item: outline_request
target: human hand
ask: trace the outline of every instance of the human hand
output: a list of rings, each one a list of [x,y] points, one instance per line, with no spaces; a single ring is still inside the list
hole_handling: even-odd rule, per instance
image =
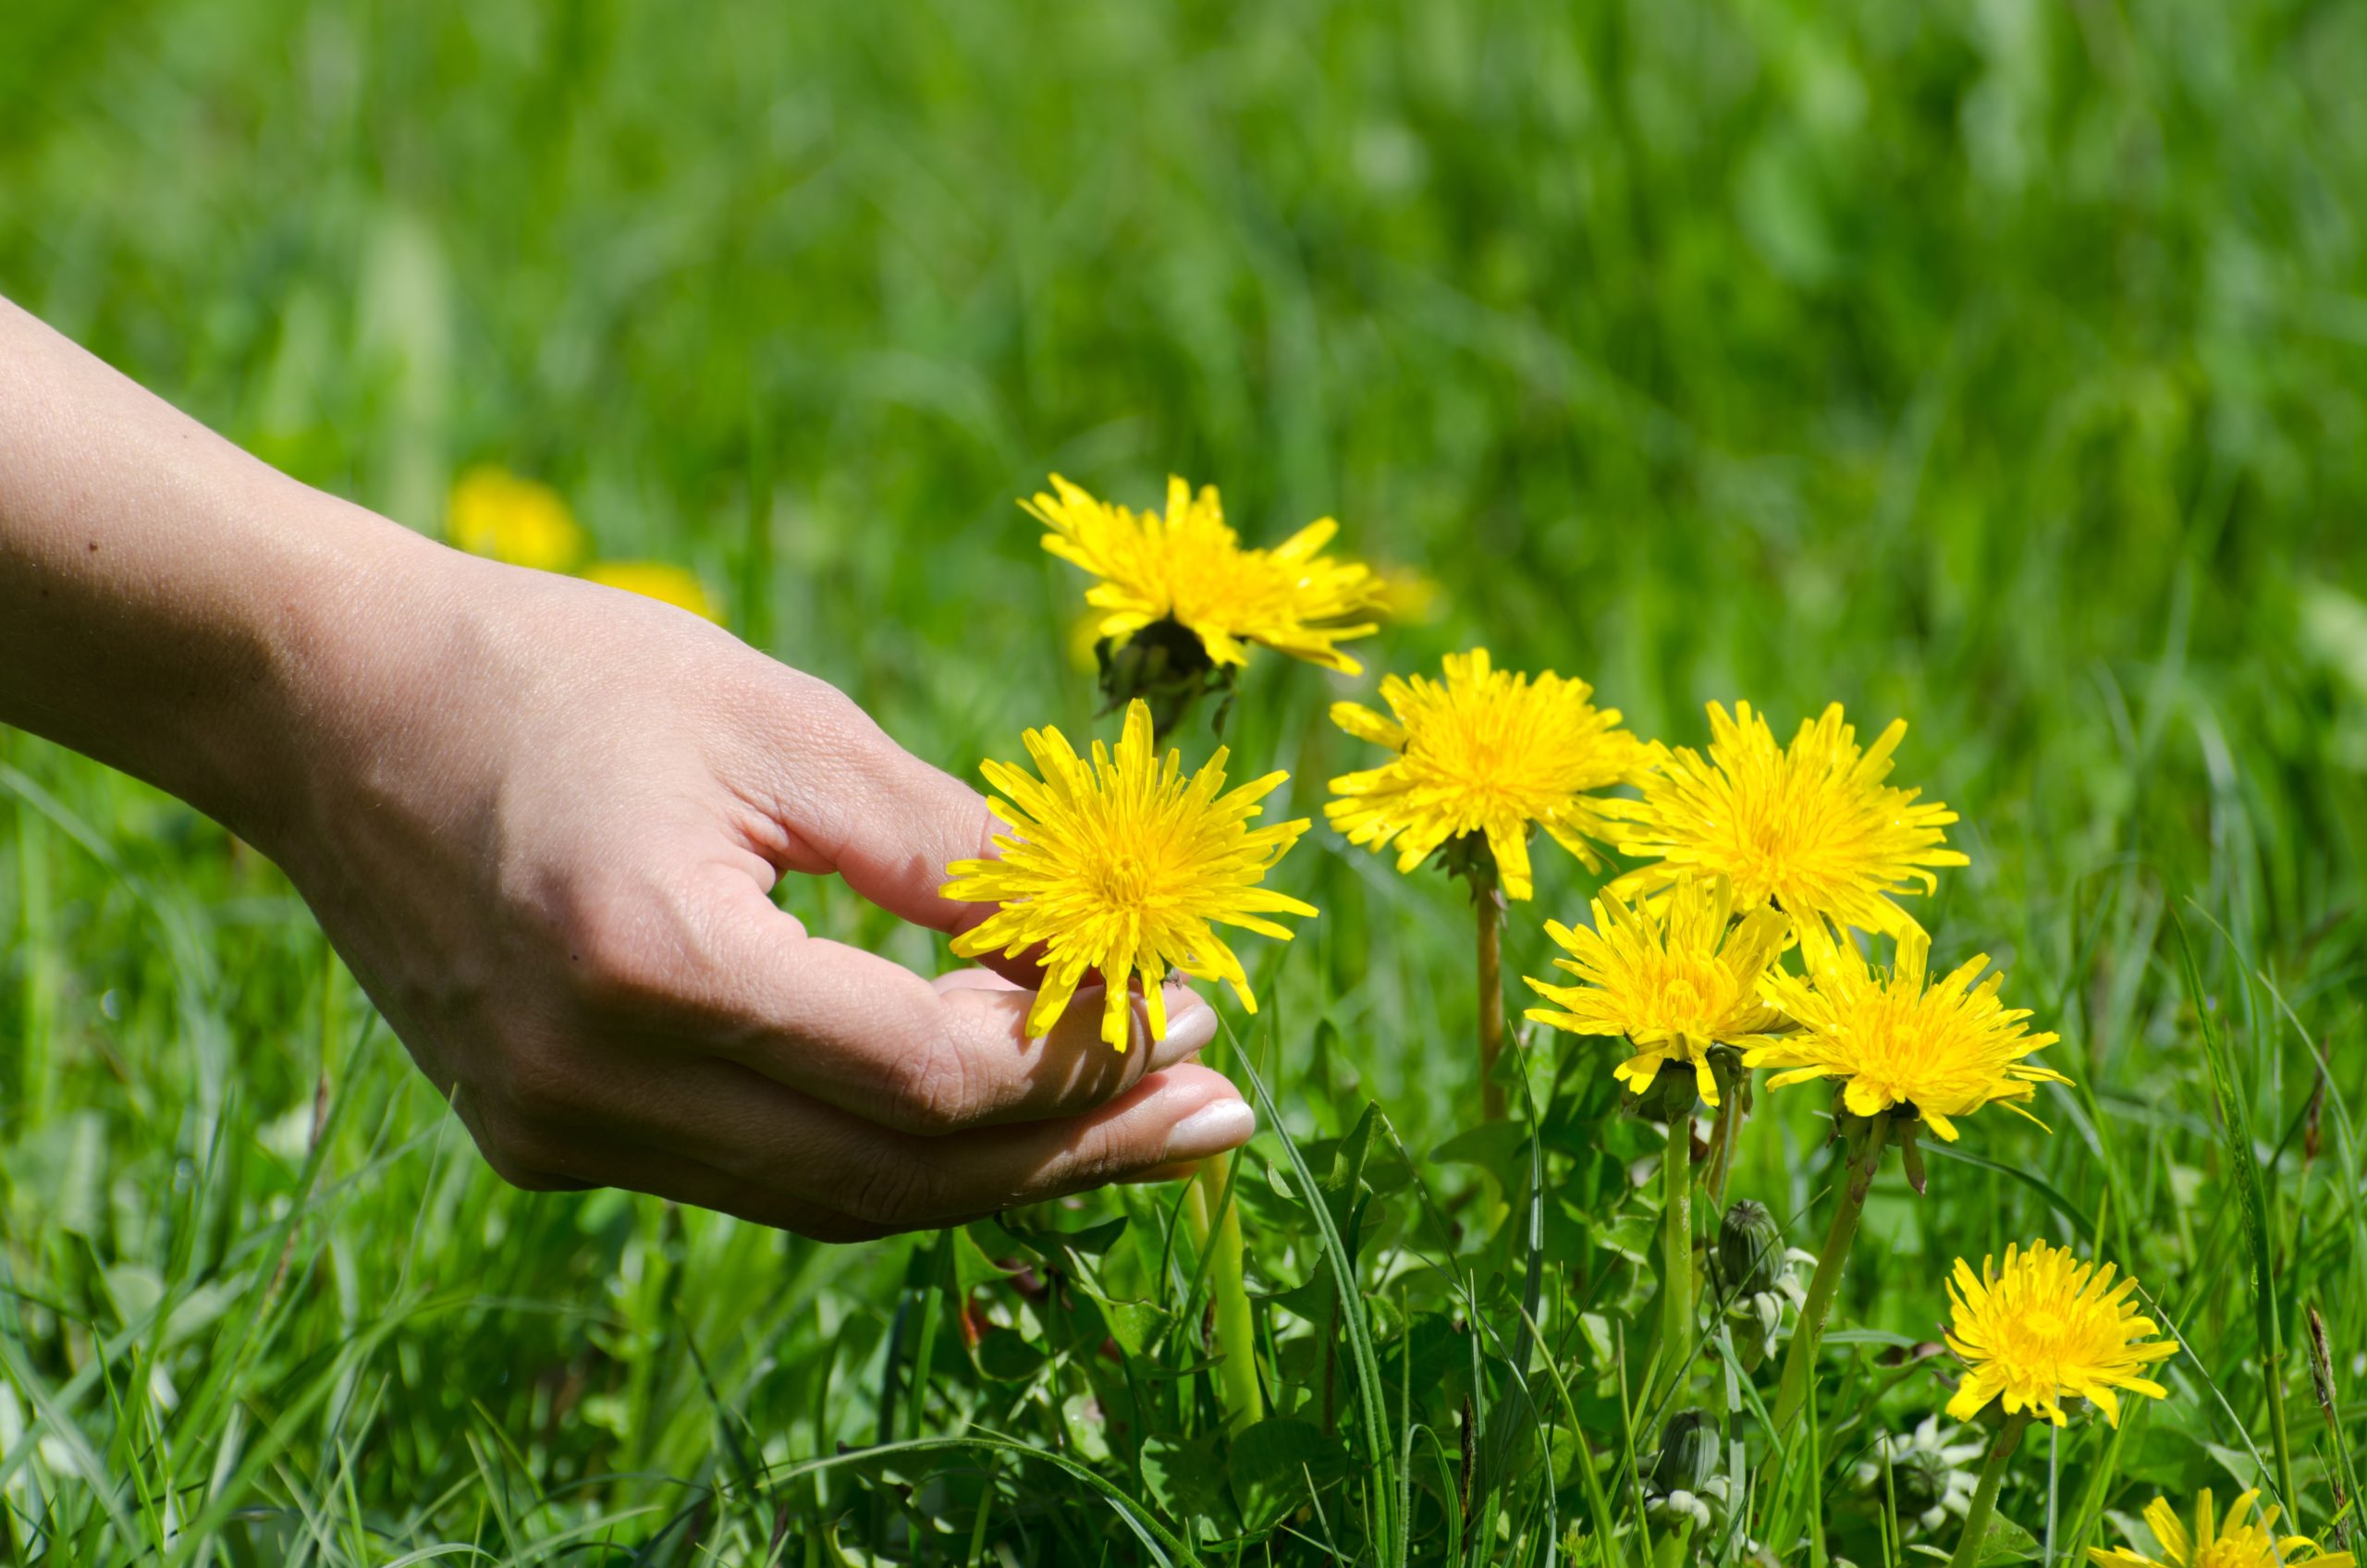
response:
[[[1138,1002],[1134,1044],[1121,1054],[1098,1040],[1098,1000],[1080,994],[1044,1040],[1027,1039],[1028,974],[966,971],[928,980],[869,953],[812,936],[767,897],[779,874],[835,875],[896,916],[952,932],[989,913],[939,897],[949,862],[993,853],[984,799],[902,751],[844,695],[681,611],[591,584],[479,561],[407,537],[346,587],[310,655],[281,806],[250,828],[292,876],[362,984],[507,1181],[533,1189],[627,1186],[833,1241],[946,1224],[1115,1181],[1160,1176],[1246,1140],[1256,1120],[1227,1080],[1188,1060],[1214,1035],[1214,1012],[1187,986],[1171,988],[1167,1038],[1148,1042]]]

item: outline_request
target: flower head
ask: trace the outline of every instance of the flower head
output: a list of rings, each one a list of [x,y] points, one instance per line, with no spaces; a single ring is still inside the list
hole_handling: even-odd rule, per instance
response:
[[[2033,1098],[2037,1082],[2069,1083],[2061,1073],[2025,1060],[2059,1037],[2025,1032],[2029,1011],[2005,1008],[1997,999],[2002,975],[1973,984],[1989,961],[1981,954],[1933,983],[1927,978],[1929,939],[1918,927],[1899,937],[1895,965],[1885,974],[1871,969],[1851,940],[1811,923],[1801,931],[1806,976],[1772,969],[1760,981],[1760,996],[1799,1025],[1797,1032],[1771,1038],[1748,1051],[1745,1064],[1786,1069],[1769,1080],[1772,1089],[1821,1077],[1844,1080],[1846,1109],[1861,1117],[1908,1107],[1947,1141],[1958,1136],[1953,1121],[1997,1101],[2028,1117],[2020,1103]]]
[[[1147,705],[1135,701],[1127,709],[1122,739],[1113,752],[1097,740],[1088,763],[1057,729],[1027,730],[1023,740],[1041,776],[989,759],[981,770],[998,795],[991,807],[1012,829],[993,840],[1002,858],[954,863],[944,896],[1002,906],[983,923],[954,939],[953,951],[971,958],[999,950],[1012,958],[1040,945],[1045,977],[1028,1023],[1037,1035],[1049,1030],[1089,972],[1098,971],[1107,986],[1101,1036],[1119,1050],[1128,1046],[1128,981],[1139,974],[1152,1038],[1162,1038],[1167,1025],[1160,985],[1170,968],[1199,979],[1228,981],[1251,1012],[1257,1004],[1238,958],[1212,926],[1221,924],[1287,940],[1294,933],[1264,915],[1318,913],[1313,906],[1257,886],[1309,824],[1304,819],[1251,828],[1260,800],[1288,778],[1277,771],[1222,794],[1224,748],[1186,779],[1179,751],[1159,760]]]
[[[2238,1495],[2223,1524],[2214,1522],[2213,1493],[2206,1488],[2198,1493],[2192,1536],[2165,1499],[2157,1497],[2145,1510],[2144,1517],[2162,1557],[2151,1557],[2128,1547],[2110,1550],[2090,1548],[2090,1561],[2103,1568],[2280,1568],[2287,1563],[2306,1563],[2309,1568],[2355,1568],[2353,1553],[2319,1554],[2314,1540],[2297,1535],[2276,1537],[2273,1532],[2281,1510],[2271,1504],[2255,1518],[2250,1514],[2260,1495],[2256,1488]]]
[[[582,574],[588,581],[630,592],[685,609],[710,621],[720,621],[720,615],[697,576],[683,568],[668,563],[650,561],[602,561],[586,568]]]
[[[1953,1322],[1945,1341],[1967,1366],[1966,1376],[1945,1410],[1952,1418],[1968,1421],[1996,1398],[2008,1416],[2027,1410],[2059,1426],[2066,1422],[2062,1400],[2082,1396],[2093,1402],[2115,1427],[2119,1416],[2116,1388],[2157,1398],[2166,1397],[2165,1388],[2142,1375],[2149,1365],[2177,1354],[2177,1342],[2152,1339],[2158,1329],[2130,1301],[2137,1285],[2132,1277],[2114,1286],[2115,1266],[2079,1262],[2069,1251],[2039,1241],[2025,1251],[2009,1244],[2001,1269],[1987,1258],[1978,1278],[1963,1259],[1956,1261],[1950,1290]]]
[[[1593,930],[1577,930],[1549,921],[1546,931],[1571,957],[1553,961],[1583,984],[1564,986],[1528,978],[1526,983],[1558,1007],[1528,1009],[1526,1017],[1575,1034],[1625,1036],[1637,1051],[1613,1071],[1638,1096],[1649,1089],[1664,1061],[1690,1064],[1702,1099],[1716,1107],[1720,1095],[1708,1060],[1711,1047],[1767,1045],[1783,1018],[1760,998],[1759,981],[1783,948],[1787,922],[1781,913],[1761,906],[1734,922],[1732,888],[1722,880],[1681,883],[1658,904],[1630,905],[1609,892],[1592,901]]]
[[[1860,929],[1895,934],[1916,925],[1892,896],[1935,886],[1930,867],[1967,864],[1964,854],[1945,849],[1943,827],[1957,819],[1943,803],[1915,803],[1919,792],[1884,785],[1906,723],[1895,719],[1870,747],[1861,751],[1838,703],[1801,726],[1787,748],[1779,749],[1764,717],[1741,702],[1733,717],[1714,702],[1708,710],[1713,738],[1706,758],[1688,747],[1658,755],[1659,770],[1638,800],[1613,808],[1626,823],[1613,844],[1620,852],[1659,860],[1621,878],[1623,890],[1650,893],[1690,873],[1730,877],[1743,906],[1772,901],[1801,923],[1821,918]]]
[[[585,536],[558,492],[545,484],[520,477],[497,467],[481,464],[463,472],[455,484],[448,502],[448,533],[451,543],[463,550],[513,565],[552,571],[570,570],[586,550]]]
[[[1361,667],[1335,645],[1378,630],[1369,616],[1384,603],[1385,584],[1367,566],[1321,554],[1338,528],[1333,519],[1320,519],[1272,549],[1245,548],[1223,518],[1218,489],[1206,485],[1195,496],[1182,478],[1170,478],[1166,513],[1138,512],[1103,502],[1056,473],[1051,494],[1039,494],[1021,505],[1050,530],[1041,541],[1045,549],[1098,577],[1085,596],[1098,614],[1099,637],[1122,642],[1146,627],[1171,620],[1196,636],[1215,666],[1244,666],[1252,642],[1341,672],[1356,673]]]
[[[1445,656],[1443,683],[1421,676],[1384,679],[1380,692],[1395,717],[1392,720],[1354,703],[1334,704],[1331,717],[1347,733],[1399,753],[1384,766],[1335,778],[1326,817],[1355,844],[1398,849],[1398,870],[1410,873],[1439,848],[1466,834],[1483,835],[1508,897],[1526,900],[1533,892],[1527,838],[1534,824],[1593,869],[1600,864],[1588,839],[1607,840],[1606,802],[1592,792],[1646,777],[1649,753],[1620,723],[1619,711],[1595,707],[1588,684],[1546,672],[1537,677],[1495,670],[1485,648]]]

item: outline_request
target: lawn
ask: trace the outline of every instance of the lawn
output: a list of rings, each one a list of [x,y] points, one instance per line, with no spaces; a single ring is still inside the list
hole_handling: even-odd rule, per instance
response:
[[[1174,473],[1215,484],[1251,544],[1335,515],[1343,551],[1424,582],[1349,678],[1261,656],[1227,723],[1239,769],[1292,773],[1276,804],[1318,822],[1272,882],[1322,910],[1292,944],[1249,943],[1263,1007],[1210,1054],[1269,1109],[1234,1173],[1265,1421],[1228,1430],[1203,1266],[1172,1186],[1134,1187],[958,1231],[835,1248],[619,1192],[527,1194],[493,1177],[271,864],[178,802],[18,732],[0,746],[0,1560],[78,1564],[718,1563],[1919,1563],[1956,1545],[1918,1505],[1940,1475],[1899,1449],[1961,1375],[1939,1340],[1949,1266],[2042,1239],[2121,1266],[2181,1343],[2155,1399],[2035,1429],[2005,1476],[1988,1561],[2068,1562],[2145,1536],[2144,1505],[2259,1488],[2334,1551],[2367,1449],[2367,7],[2322,0],[1348,4],[509,5],[13,0],[0,11],[0,291],[295,476],[439,533],[454,476],[486,462],[555,485],[605,555],[690,568],[742,637],[854,694],[910,749],[966,778],[1036,725],[1114,736],[1073,648],[1085,582],[1013,504],[1056,472],[1140,507]],[[1962,814],[1936,897],[1911,900],[1942,968],[1987,952],[2071,1083],[1926,1143],[1927,1192],[1883,1161],[1825,1336],[1809,1422],[1775,1441],[1744,1319],[1705,1309],[1711,1338],[1671,1392],[1646,1349],[1662,1309],[1660,1129],[1622,1110],[1610,1041],[1525,1033],[1506,1123],[1481,1125],[1470,905],[1460,886],[1348,846],[1320,820],[1329,778],[1376,761],[1325,709],[1477,644],[1506,667],[1582,677],[1642,735],[1702,746],[1708,702],[1750,701],[1784,734],[1837,700],[1866,739],[1905,717],[1896,778]],[[1830,1094],[1760,1084],[1726,1182],[1813,1253],[1838,1195]],[[1512,907],[1502,957],[1515,1009],[1602,879],[1539,837],[1536,899]],[[812,926],[931,971],[957,961],[833,884],[791,879],[779,897]],[[1682,1411],[1704,1413],[1723,1503],[1687,1533],[1653,1456]]]

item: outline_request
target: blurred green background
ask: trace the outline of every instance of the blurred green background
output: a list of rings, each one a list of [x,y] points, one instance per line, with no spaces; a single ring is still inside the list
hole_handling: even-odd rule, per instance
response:
[[[2348,1],[1486,4],[708,5],[11,1],[0,9],[0,291],[291,473],[435,533],[452,475],[486,460],[557,484],[606,552],[691,565],[750,640],[849,689],[914,749],[963,774],[1030,723],[1090,724],[1095,694],[1063,653],[1082,586],[1012,503],[1054,471],[1139,505],[1173,472],[1216,484],[1252,544],[1336,514],[1344,549],[1438,581],[1438,614],[1361,644],[1361,681],[1261,661],[1242,708],[1241,750],[1291,769],[1300,812],[1359,752],[1319,722],[1323,700],[1480,641],[1503,663],[1585,676],[1642,732],[1698,744],[1704,700],[1749,698],[1780,729],[1839,699],[1867,732],[1907,715],[1899,778],[1960,808],[1972,862],[1923,913],[1944,953],[1995,952],[2085,1088],[2044,1108],[2056,1137],[1984,1123],[1985,1154],[2036,1166],[2214,1326],[2243,1318],[2188,1013],[2159,960],[2168,911],[2208,931],[2214,983],[2237,987],[2264,1138],[2288,1133],[2311,1094],[2312,1039],[2359,1093],[2367,681],[2367,8]],[[526,1198],[487,1177],[337,971],[286,884],[185,811],[4,731],[0,905],[8,1289],[0,1315],[0,1498],[64,1465],[172,1481],[72,1516],[116,1542],[202,1501],[509,1552],[675,1484],[550,1492],[595,1473],[711,1480],[734,1445],[803,1458],[860,1436],[829,1367],[877,1358],[906,1243],[835,1254],[619,1195]],[[1281,1040],[1286,1103],[1302,1132],[1336,1133],[1374,1093],[1417,1149],[1451,1133],[1470,1094],[1466,917],[1453,894],[1316,836],[1282,877],[1327,911],[1281,975],[1284,1018],[1326,1021],[1329,1045]],[[1848,1310],[1928,1335],[1939,1252],[2029,1234],[2042,1208],[2023,1187],[1952,1169],[1954,1198],[1873,1211],[1913,1267],[1897,1294],[1861,1267]],[[1770,1120],[1755,1172],[1781,1213],[1805,1208],[1812,1120]],[[923,965],[942,954],[824,888],[790,888],[799,913]],[[2356,1336],[2367,1261],[2297,1231],[2294,1254]],[[1587,880],[1542,856],[1538,914],[1574,915]],[[178,1405],[119,1409],[126,1366],[179,1378]],[[354,1107],[307,1145],[316,1087]],[[130,1329],[159,1299],[212,1310]],[[1506,963],[1542,967],[1532,921]]]

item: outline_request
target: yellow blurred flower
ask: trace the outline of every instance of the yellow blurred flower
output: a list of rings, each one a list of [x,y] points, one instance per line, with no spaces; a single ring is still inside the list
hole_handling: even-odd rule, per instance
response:
[[[1782,1022],[1781,1014],[1760,1000],[1759,979],[1783,949],[1787,921],[1782,913],[1763,906],[1734,921],[1732,888],[1721,880],[1683,882],[1659,902],[1630,905],[1609,892],[1592,901],[1593,930],[1577,930],[1549,921],[1547,934],[1572,956],[1553,962],[1585,983],[1570,987],[1525,977],[1527,984],[1559,1008],[1531,1008],[1527,1019],[1576,1034],[1625,1037],[1637,1051],[1613,1071],[1638,1096],[1649,1090],[1664,1061],[1690,1064],[1700,1097],[1715,1108],[1720,1096],[1708,1060],[1711,1047],[1758,1045]]]
[[[2162,1557],[2151,1557],[2128,1547],[2089,1550],[2090,1560],[2100,1568],[2280,1568],[2286,1564],[2307,1564],[2309,1568],[2356,1568],[2353,1553],[2320,1554],[2315,1541],[2295,1534],[2277,1538],[2272,1532],[2282,1510],[2272,1504],[2256,1518],[2249,1516],[2260,1495],[2256,1488],[2238,1496],[2224,1523],[2215,1522],[2212,1490],[2199,1490],[2192,1535],[2165,1498],[2157,1497],[2143,1513]]]
[[[1380,572],[1382,582],[1381,611],[1392,621],[1402,625],[1423,625],[1437,619],[1443,606],[1444,590],[1437,579],[1414,568],[1385,568]]]
[[[1484,836],[1507,896],[1527,900],[1534,891],[1527,840],[1532,826],[1539,827],[1592,870],[1600,863],[1587,840],[1607,841],[1610,832],[1601,789],[1645,778],[1650,753],[1620,723],[1619,711],[1595,707],[1588,684],[1547,672],[1536,677],[1493,669],[1486,649],[1444,657],[1445,680],[1386,677],[1380,689],[1394,720],[1354,703],[1334,704],[1331,717],[1345,732],[1399,753],[1383,766],[1334,778],[1326,815],[1351,842],[1379,850],[1395,844],[1400,872],[1409,873],[1447,842],[1471,833]]]
[[[1161,986],[1169,970],[1230,984],[1252,1013],[1257,1003],[1239,959],[1213,926],[1231,925],[1287,940],[1294,933],[1266,914],[1316,915],[1315,907],[1257,885],[1310,824],[1303,819],[1250,828],[1262,799],[1289,777],[1274,772],[1223,793],[1225,748],[1186,780],[1179,751],[1159,760],[1148,707],[1131,702],[1115,753],[1097,740],[1085,761],[1057,729],[1027,730],[1023,741],[1042,777],[988,759],[981,771],[997,795],[991,808],[1012,830],[994,839],[1001,859],[955,862],[944,897],[1001,905],[987,921],[953,939],[952,951],[965,958],[1043,949],[1044,980],[1027,1026],[1039,1036],[1052,1026],[1089,972],[1098,971],[1106,986],[1101,1037],[1119,1050],[1128,1047],[1128,980],[1139,974],[1152,1039],[1163,1038],[1167,1023]]]
[[[586,580],[635,594],[682,608],[709,620],[719,622],[722,617],[697,577],[688,570],[668,563],[650,561],[600,561],[585,569],[581,575]]]
[[[1970,1420],[1995,1399],[2008,1416],[2025,1411],[2062,1426],[2064,1399],[2087,1397],[2116,1427],[2120,1415],[2116,1389],[2155,1398],[2166,1397],[2166,1390],[2142,1374],[2151,1365],[2177,1354],[2176,1341],[2152,1339],[2158,1328],[2130,1302],[2137,1286],[2133,1277],[2113,1286],[2116,1266],[2079,1262],[2069,1251],[2039,1241],[2023,1250],[2009,1244],[2001,1268],[1987,1258],[1978,1278],[1964,1259],[1956,1259],[1950,1285],[1952,1325],[1945,1340],[1968,1371],[1945,1412],[1955,1420]]]
[[[1056,473],[1052,490],[1020,504],[1051,531],[1041,541],[1046,550],[1096,575],[1085,599],[1099,613],[1098,638],[1123,640],[1146,627],[1170,619],[1195,634],[1213,665],[1243,666],[1252,643],[1348,674],[1361,668],[1335,644],[1378,630],[1368,617],[1382,603],[1382,582],[1367,567],[1321,554],[1338,528],[1333,519],[1320,519],[1272,549],[1244,548],[1223,519],[1218,490],[1207,485],[1196,496],[1183,479],[1171,477],[1165,516],[1107,504]]]
[[[1905,733],[1905,720],[1895,720],[1870,747],[1861,751],[1838,703],[1801,726],[1787,749],[1778,747],[1764,717],[1741,702],[1733,717],[1714,702],[1708,708],[1713,739],[1706,758],[1688,748],[1659,751],[1659,771],[1638,800],[1613,807],[1626,824],[1613,844],[1620,852],[1659,861],[1623,876],[1617,886],[1631,894],[1650,894],[1690,874],[1729,876],[1744,908],[1772,901],[1802,925],[1817,919],[1895,935],[1917,925],[1892,899],[1899,893],[1932,889],[1932,867],[1966,865],[1964,854],[1944,849],[1944,827],[1957,816],[1941,803],[1915,804],[1919,792],[1885,786],[1893,752]]]
[[[497,466],[479,465],[465,471],[455,483],[448,502],[448,538],[460,549],[513,565],[552,571],[568,571],[585,554],[586,537],[558,493],[548,485],[521,478]]]
[[[1821,1077],[1844,1080],[1846,1109],[1860,1117],[1908,1107],[1948,1141],[1957,1138],[1953,1121],[1995,1101],[2029,1118],[2019,1102],[2033,1098],[2036,1082],[2069,1083],[2061,1073],[2024,1060],[2059,1036],[2025,1032],[2029,1011],[2005,1009],[1998,1000],[2001,975],[1972,985],[1989,961],[1982,954],[1927,985],[1929,938],[1917,927],[1898,937],[1896,962],[1886,975],[1873,971],[1847,936],[1836,937],[1820,923],[1809,923],[1800,932],[1806,976],[1771,969],[1760,982],[1760,997],[1798,1024],[1798,1032],[1773,1037],[1748,1051],[1745,1065],[1785,1068],[1768,1082],[1772,1089]]]

